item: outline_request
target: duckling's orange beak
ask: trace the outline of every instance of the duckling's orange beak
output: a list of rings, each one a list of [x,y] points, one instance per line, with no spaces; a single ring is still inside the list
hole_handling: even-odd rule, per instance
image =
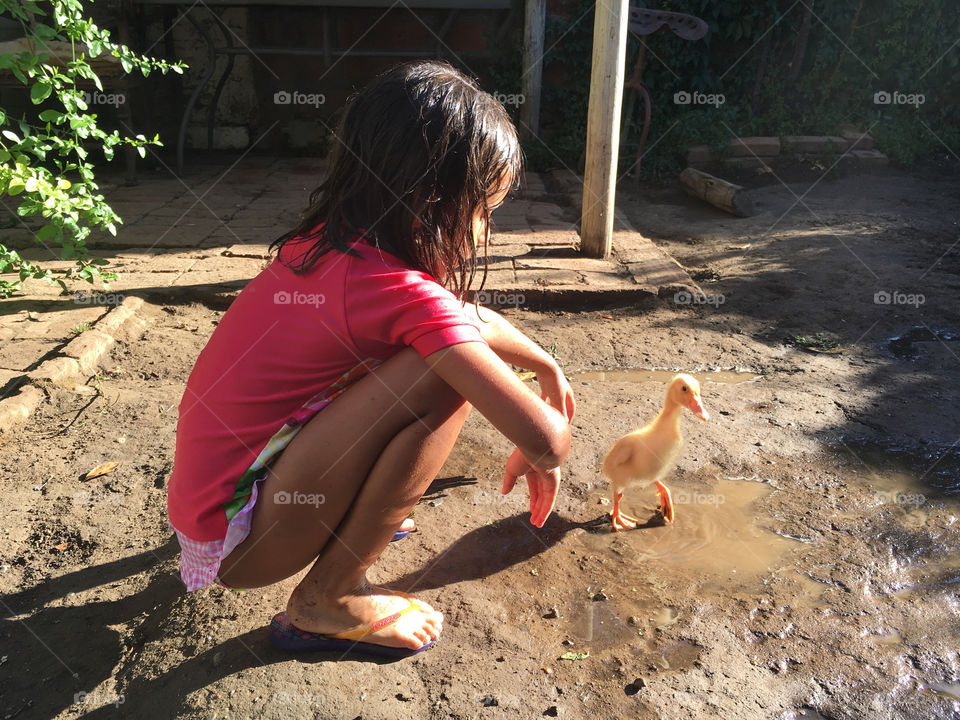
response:
[[[703,421],[709,420],[709,413],[705,408],[699,395],[692,395],[689,401],[688,408],[695,416]]]

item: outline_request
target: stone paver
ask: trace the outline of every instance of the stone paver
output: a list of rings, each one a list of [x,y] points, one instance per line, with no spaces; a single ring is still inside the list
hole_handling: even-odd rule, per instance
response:
[[[247,157],[237,164],[197,165],[182,179],[144,174],[136,187],[103,185],[104,195],[124,221],[115,237],[98,231],[90,237],[93,254],[107,258],[120,277],[107,288],[79,285],[68,295],[45,283],[27,280],[24,294],[6,301],[0,324],[0,426],[25,419],[44,395],[35,387],[45,382],[72,383],[78,375],[93,373],[101,355],[113,343],[114,324],[137,325],[143,298],[187,299],[225,304],[270,261],[269,243],[294,224],[323,173],[322,159]],[[577,229],[583,182],[571,173],[527,174],[524,190],[495,213],[482,301],[491,304],[556,304],[571,308],[644,295],[654,295],[679,285],[696,287],[678,264],[618,217],[613,257],[602,260],[582,257]],[[71,266],[48,250],[34,245],[29,230],[5,230],[4,241],[23,248],[24,256],[56,269]]]

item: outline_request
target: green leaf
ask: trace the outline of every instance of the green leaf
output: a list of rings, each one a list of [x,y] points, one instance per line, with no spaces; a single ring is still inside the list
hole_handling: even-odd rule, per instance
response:
[[[12,142],[19,143],[20,139],[16,134],[9,130],[2,130],[2,135]]]
[[[48,240],[58,233],[58,228],[52,224],[43,226],[35,235],[35,239],[39,242],[44,242]]]
[[[56,30],[42,23],[38,23],[33,27],[33,31],[37,37],[43,40],[50,40],[56,38],[57,34]]]
[[[52,86],[49,80],[45,79],[40,80],[31,87],[31,100],[34,104],[38,104],[44,101],[52,93]]]
[[[6,149],[0,148],[0,163],[3,163],[10,159],[11,155]]]
[[[52,122],[56,123],[60,121],[62,115],[59,111],[52,109],[48,109],[43,111],[38,115],[40,119],[46,122]]]
[[[582,660],[588,657],[590,653],[588,651],[583,653],[567,652],[561,655],[559,659],[563,660],[576,661]]]

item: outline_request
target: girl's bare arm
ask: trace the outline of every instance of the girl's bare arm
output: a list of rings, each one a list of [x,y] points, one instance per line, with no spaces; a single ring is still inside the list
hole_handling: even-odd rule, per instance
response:
[[[572,420],[575,409],[573,394],[562,371],[552,356],[510,323],[507,319],[495,311],[475,305],[471,305],[481,321],[481,335],[496,355],[505,362],[527,370],[535,371],[543,393],[553,406],[562,412],[568,421]]]
[[[494,351],[484,343],[468,342],[446,348],[426,356],[426,363],[445,381],[493,424],[495,428],[516,445],[533,468],[543,471],[552,470],[561,464],[569,452],[571,435],[566,416],[546,403],[529,389]]]

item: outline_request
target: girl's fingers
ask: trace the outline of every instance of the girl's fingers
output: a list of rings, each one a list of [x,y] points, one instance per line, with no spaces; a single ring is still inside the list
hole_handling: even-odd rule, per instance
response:
[[[535,521],[538,515],[540,508],[540,493],[538,479],[534,473],[527,476],[528,488],[530,499],[531,522],[536,523]]]
[[[557,401],[552,400],[546,392],[542,392],[542,399],[550,405],[563,413],[568,423],[572,421],[575,411],[575,400],[571,389],[568,384],[564,383],[565,387],[557,388],[558,392],[558,396]]]
[[[518,480],[518,476],[511,474],[508,469],[504,478],[502,489],[502,494],[506,494],[510,493]]]
[[[528,484],[530,492],[531,506],[531,523],[539,528],[544,525],[554,507],[558,490],[559,478],[538,473],[534,477],[532,473],[528,477]]]
[[[520,452],[519,449],[515,449],[509,458],[506,464],[504,480],[502,490],[502,494],[507,494],[511,492],[517,481],[520,477],[524,477],[531,469],[526,460]]]

